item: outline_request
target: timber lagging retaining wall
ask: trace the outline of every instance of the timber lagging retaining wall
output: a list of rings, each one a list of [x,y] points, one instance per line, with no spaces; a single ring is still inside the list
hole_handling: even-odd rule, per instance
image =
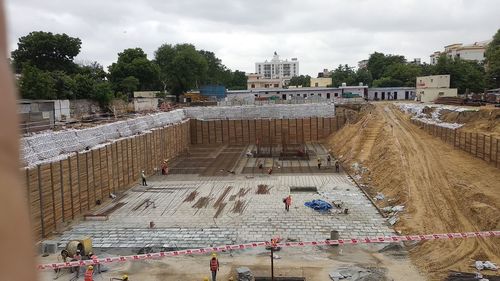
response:
[[[162,128],[154,129],[147,133],[119,140],[101,147],[84,152],[74,154],[62,160],[50,163],[42,164],[23,170],[27,188],[27,193],[34,235],[37,240],[47,237],[57,229],[61,224],[79,217],[97,205],[97,201],[106,202],[109,198],[110,193],[119,193],[126,190],[139,180],[141,169],[147,174],[153,174],[163,159],[174,157],[188,148],[190,138],[189,121],[182,123]]]
[[[125,191],[138,182],[141,169],[151,176],[164,158],[173,158],[188,148],[189,144],[254,144],[258,139],[261,144],[280,144],[284,138],[288,144],[297,144],[313,141],[320,141],[341,128],[346,122],[344,115],[334,117],[317,117],[297,119],[260,119],[238,120],[201,120],[191,119],[178,124],[151,130],[143,134],[121,139],[92,150],[73,154],[62,160],[37,165],[23,170],[25,179],[34,235],[37,241],[50,236],[64,224],[80,217],[98,205],[97,201],[103,203],[109,200],[110,193],[118,194]]]
[[[483,160],[496,167],[500,167],[500,139],[492,136],[481,133],[475,133],[462,131],[458,129],[452,129],[422,122],[418,120],[412,119],[411,122],[417,125],[430,134],[439,138],[445,142],[454,146],[454,148],[462,150],[474,156]]]
[[[288,144],[298,144],[313,141],[320,141],[339,129],[345,124],[346,120],[344,116],[337,116],[333,117],[325,117],[294,119],[266,119],[234,120],[204,120],[190,119],[190,128],[191,144],[233,144],[237,145],[248,144],[255,144],[258,139],[260,144],[281,144],[284,138]]]

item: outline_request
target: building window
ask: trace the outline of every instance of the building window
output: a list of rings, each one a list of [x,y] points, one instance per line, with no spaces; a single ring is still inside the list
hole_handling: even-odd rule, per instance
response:
[[[322,94],[320,93],[317,95],[320,97],[322,97]]]
[[[315,86],[316,87],[318,87],[318,83],[316,81]]]
[[[385,100],[385,92],[382,92],[381,95],[381,100]]]
[[[374,99],[378,99],[378,92],[375,92],[374,95]]]
[[[279,84],[274,84],[274,87],[277,88],[279,87]]]
[[[327,99],[330,99],[331,97],[330,93],[327,93]]]
[[[255,88],[255,84],[251,84],[251,88]]]
[[[255,97],[258,97],[258,94],[254,94]]]
[[[301,94],[297,94],[295,95],[299,97],[300,95]]]
[[[303,97],[306,98],[307,96],[307,94],[303,94]]]
[[[334,97],[338,97],[338,93],[334,93]]]
[[[397,100],[397,92],[394,92],[394,96],[393,99],[396,100]]]

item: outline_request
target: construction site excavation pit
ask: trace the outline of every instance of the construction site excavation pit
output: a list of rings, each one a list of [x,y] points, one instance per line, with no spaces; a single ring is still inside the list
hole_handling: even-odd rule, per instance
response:
[[[267,119],[251,119],[256,107],[187,109],[175,113],[176,120],[163,115],[165,127],[154,127],[154,122],[145,123],[143,135],[133,121],[127,121],[131,132],[107,143],[96,143],[82,151],[62,150],[69,155],[57,156],[54,148],[35,136],[27,140],[26,157],[32,164],[25,170],[30,196],[40,189],[41,198],[29,200],[42,212],[35,234],[41,240],[48,239],[62,249],[71,241],[87,237],[91,238],[93,251],[99,258],[210,247],[266,241],[279,237],[282,242],[323,241],[331,238],[354,239],[396,235],[388,223],[367,196],[341,167],[338,171],[334,165],[336,158],[323,144],[326,138],[343,127],[349,117],[344,113],[337,115],[334,105],[305,105],[301,106],[261,107],[258,113]],[[351,269],[375,280],[403,280],[408,273],[416,280],[424,280],[408,260],[404,248],[399,247],[396,254],[380,252],[386,244],[362,244],[358,245],[287,247],[275,253],[275,275],[283,280],[290,277],[308,280],[325,280]],[[105,264],[108,271],[101,274],[104,280],[126,273],[133,280],[201,280],[208,274],[208,255],[189,255]],[[249,267],[256,277],[269,277],[269,250],[257,247],[219,253],[222,281],[235,275],[236,269],[243,266]],[[308,207],[313,200],[320,200],[331,205],[331,210],[321,211]],[[56,253],[39,259],[41,264],[62,261]],[[42,280],[53,280],[54,272],[42,271]],[[168,175],[161,175],[161,164],[168,162]],[[140,185],[141,170],[146,174],[147,186]],[[285,209],[284,198],[291,195],[290,210]],[[228,119],[233,115],[243,119]]]

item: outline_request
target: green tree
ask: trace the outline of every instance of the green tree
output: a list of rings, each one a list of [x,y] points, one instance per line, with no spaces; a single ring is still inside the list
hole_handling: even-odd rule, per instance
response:
[[[123,93],[127,93],[129,96],[135,91],[136,91],[139,86],[140,82],[138,79],[133,76],[129,76],[127,77],[121,81],[120,86],[120,88]]]
[[[160,79],[165,88],[177,96],[191,89],[199,87],[202,82],[206,80],[208,68],[208,64],[206,58],[196,50],[194,46],[190,44],[178,44],[174,46],[168,44],[164,44],[157,49],[155,53],[155,61],[160,70]]]
[[[159,67],[153,62],[149,60],[143,50],[139,48],[132,49],[126,49],[122,52],[118,54],[118,61],[109,66],[109,80],[114,90],[119,92],[122,88],[122,81],[128,77],[132,76],[139,80],[139,84],[137,87],[138,90],[155,90],[159,88]]]
[[[28,64],[24,65],[21,77],[19,81],[19,87],[22,98],[29,99],[56,99],[55,82],[52,76],[48,73]]]
[[[295,76],[290,79],[289,86],[295,86],[310,87],[310,81],[311,77],[308,75],[298,75],[300,76]]]
[[[371,54],[368,60],[367,68],[371,73],[374,80],[381,78],[386,70],[390,65],[399,63],[400,64],[405,64],[406,60],[404,56],[396,55],[386,55],[382,53],[374,52],[376,53]]]
[[[356,83],[362,83],[365,85],[371,85],[373,80],[371,72],[367,69],[358,69],[355,74],[356,79]]]
[[[384,72],[382,78],[389,78],[393,80],[398,80],[402,83],[395,83],[404,86],[411,87],[415,87],[416,81],[416,77],[421,76],[422,70],[419,65],[403,63],[395,63],[388,66]],[[387,79],[383,81],[388,81]]]
[[[404,86],[404,84],[401,80],[390,78],[392,77],[382,77],[382,78],[374,80],[373,83],[373,87],[400,87]]]
[[[500,28],[493,37],[493,39],[488,46],[485,54],[486,60],[486,86],[489,88],[500,88]]]
[[[76,85],[74,79],[62,71],[54,71],[50,72],[46,72],[50,75],[51,75],[55,83],[54,88],[57,100],[58,99],[70,99],[74,97],[74,93]]]
[[[232,75],[230,83],[225,87],[231,90],[242,90],[247,89],[247,81],[248,77],[244,74],[246,73],[238,70],[232,72]]]
[[[104,82],[99,82],[94,85],[93,97],[92,95],[91,97],[92,99],[97,101],[103,109],[108,109],[107,107],[111,101],[114,97],[112,88],[110,83]]]
[[[68,73],[73,73],[76,69],[73,59],[79,54],[81,46],[81,40],[78,38],[71,37],[65,34],[53,34],[50,32],[36,31],[20,38],[19,40],[17,49],[12,52],[11,55],[16,73],[21,73],[25,64],[29,64],[41,70],[48,71],[54,71],[58,70],[67,72]]]
[[[434,70],[434,75],[450,75],[450,88],[457,88],[459,94],[464,94],[468,90],[474,92],[483,92],[485,84],[484,81],[485,74],[483,65],[474,61],[466,61],[458,58],[452,59],[443,54],[439,58]]]
[[[333,70],[331,75],[332,81],[332,86],[334,87],[338,87],[342,85],[342,83],[346,83],[348,85],[355,85],[353,84],[357,82],[356,73],[353,69],[353,67],[351,67],[346,64],[347,65],[340,65],[335,69]]]
[[[75,98],[80,99],[89,99],[95,94],[94,89],[96,82],[91,75],[87,74],[79,74],[81,73],[74,75],[75,87]]]

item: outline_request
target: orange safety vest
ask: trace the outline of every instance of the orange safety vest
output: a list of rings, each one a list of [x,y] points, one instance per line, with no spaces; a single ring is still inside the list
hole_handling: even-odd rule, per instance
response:
[[[84,277],[84,281],[93,281],[93,270],[86,269],[88,270],[85,273]]]
[[[218,269],[218,260],[216,258],[212,258],[210,262],[210,267],[211,271],[217,271]]]

